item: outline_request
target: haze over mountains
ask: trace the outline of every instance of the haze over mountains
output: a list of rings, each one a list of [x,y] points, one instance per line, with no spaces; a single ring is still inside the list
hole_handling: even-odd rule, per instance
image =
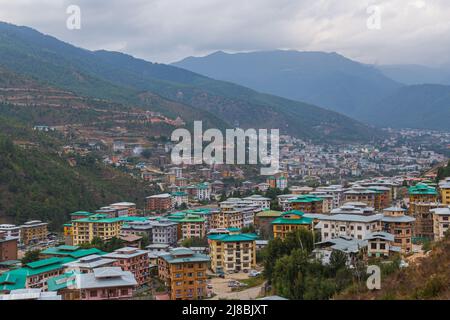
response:
[[[187,123],[196,120],[203,120],[206,126],[219,128],[240,126],[246,128],[279,128],[281,132],[315,140],[326,139],[330,141],[365,141],[381,135],[379,131],[338,113],[315,106],[261,93],[232,83],[215,80],[174,66],[152,63],[122,53],[102,51],[95,52],[79,48],[42,34],[30,28],[0,23],[0,66],[12,72],[29,77],[53,87],[70,91],[81,96],[103,99],[114,102],[160,112],[172,117],[180,115]]]
[[[417,86],[407,87],[404,83],[408,80],[407,84],[417,84],[432,81],[436,83],[445,83],[446,74],[430,68],[413,66],[378,67],[362,64],[346,58],[336,53],[284,51],[272,51],[230,54],[219,52],[203,57],[190,57],[172,64],[216,79],[234,82],[264,92],[325,107],[365,122],[382,127],[405,127],[450,130],[450,100],[447,94],[447,87],[434,84],[425,87]],[[424,110],[434,113],[425,116],[431,121],[424,121]],[[419,79],[423,73],[423,82]],[[409,105],[404,105],[407,100]]]

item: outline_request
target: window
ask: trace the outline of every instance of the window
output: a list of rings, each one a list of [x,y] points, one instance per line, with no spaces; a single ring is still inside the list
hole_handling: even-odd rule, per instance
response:
[[[371,249],[376,249],[377,248],[377,244],[375,243],[371,243]]]

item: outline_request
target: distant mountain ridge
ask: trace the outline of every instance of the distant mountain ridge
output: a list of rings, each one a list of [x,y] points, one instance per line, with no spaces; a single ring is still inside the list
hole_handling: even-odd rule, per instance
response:
[[[286,50],[256,52],[229,54],[222,52],[217,52],[207,56],[198,58],[190,57],[172,64],[216,79],[234,82],[264,92],[321,106],[353,117],[357,117],[365,112],[361,108],[379,97],[389,95],[402,85],[385,76],[376,68],[353,61],[336,53],[314,52],[302,52]]]
[[[310,103],[331,109],[361,121],[382,127],[405,127],[450,130],[449,120],[445,117],[450,109],[445,88],[431,85],[419,87],[409,87],[402,84],[424,84],[428,82],[450,83],[450,72],[421,66],[402,65],[394,66],[372,66],[353,61],[336,53],[314,52],[305,52],[277,50],[271,51],[229,54],[220,51],[204,57],[190,57],[172,64],[220,80],[231,81],[260,91]],[[409,101],[408,107],[403,104]]]
[[[70,91],[83,96],[105,99],[126,105],[139,106],[146,109],[162,112],[171,116],[188,114],[191,121],[193,117],[207,122],[207,126],[223,128],[237,125],[247,128],[280,128],[282,132],[309,139],[336,141],[365,141],[381,136],[380,132],[345,116],[311,105],[265,94],[228,82],[218,81],[174,66],[152,63],[120,53],[104,51],[91,51],[75,47],[29,28],[0,23],[0,65],[18,74],[23,74],[54,87]]]

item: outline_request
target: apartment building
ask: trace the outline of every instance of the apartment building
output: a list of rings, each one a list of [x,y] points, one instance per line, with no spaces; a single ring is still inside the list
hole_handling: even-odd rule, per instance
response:
[[[260,207],[262,211],[263,210],[269,210],[270,208],[271,199],[260,195],[254,195],[247,197],[243,198],[243,200],[249,201],[253,204]]]
[[[382,230],[394,236],[393,246],[396,246],[400,248],[401,253],[406,254],[412,252],[412,240],[413,230],[415,219],[416,218],[406,215],[406,210],[398,207],[390,207],[383,210],[382,226]]]
[[[272,237],[273,233],[272,228],[273,230],[272,223],[273,221],[278,218],[282,215],[282,211],[268,210],[264,210],[256,214],[255,219],[255,228],[258,232],[258,233],[261,238],[268,239]]]
[[[12,237],[8,236],[6,232],[0,231],[0,262],[8,261],[13,260],[17,260],[18,256],[18,237]]]
[[[367,252],[368,257],[375,257],[377,258],[382,257],[387,258],[393,253],[399,253],[401,248],[394,244],[394,235],[386,232],[374,232],[367,235],[365,239],[368,243],[368,247]]]
[[[165,284],[169,288],[171,300],[196,300],[203,299],[206,295],[206,282],[207,278],[206,274],[209,262],[210,262],[210,257],[206,255],[196,253],[189,249],[180,247],[180,248],[171,249],[168,253],[160,255],[158,261],[158,276]]]
[[[414,210],[411,216],[415,218],[413,233],[414,237],[430,239],[434,239],[434,232],[433,209],[441,208],[445,208],[446,205],[436,202],[416,202],[414,205]]]
[[[24,245],[28,245],[38,243],[47,240],[48,234],[48,223],[43,222],[39,220],[33,220],[25,223],[21,226],[21,241]]]
[[[21,238],[21,227],[16,225],[10,224],[0,224],[0,232],[4,232],[4,236],[9,237],[18,238],[20,242]]]
[[[250,270],[256,268],[256,244],[257,234],[244,234],[237,232],[230,232],[227,234],[213,234],[208,236],[208,240],[209,244],[211,261],[211,270],[217,273],[236,271]]]
[[[434,240],[436,241],[440,240],[445,237],[445,234],[449,232],[450,216],[450,206],[447,206],[447,207],[431,209],[431,210],[433,217],[433,224]]]
[[[296,210],[293,210],[282,213],[280,217],[271,222],[272,226],[273,238],[280,238],[284,240],[288,234],[297,230],[302,229],[312,230],[313,226],[313,218],[305,217],[303,212]]]
[[[290,203],[291,210],[301,211],[305,213],[322,213],[323,211],[323,199],[319,197],[312,195],[307,194],[309,195],[300,195],[287,201]]]
[[[319,222],[317,226],[321,231],[321,239],[324,241],[342,236],[345,237],[351,237],[362,241],[369,234],[373,232],[381,231],[382,225],[381,221],[383,216],[382,214],[363,215],[353,214],[339,214],[325,215],[315,215],[315,217]]]
[[[154,195],[147,197],[146,198],[146,211],[149,212],[164,212],[172,209],[173,201],[172,203],[172,198],[171,194],[167,193],[162,194]]]
[[[419,183],[413,186],[408,189],[409,201],[409,212],[411,216],[417,213],[416,206],[423,204],[433,203],[437,203],[438,198],[438,194],[435,188],[427,185],[423,183]]]
[[[125,248],[118,249],[111,253],[103,255],[103,258],[112,259],[116,261],[112,264],[114,266],[122,268],[122,270],[131,272],[136,280],[139,287],[146,284],[150,281],[150,269],[148,253],[147,251],[138,249],[133,247],[123,247]]]
[[[177,223],[164,218],[160,218],[162,219],[152,221],[152,243],[157,244],[162,244],[175,245],[178,240],[178,225]]]
[[[380,203],[380,195],[377,191],[356,185],[354,185],[351,189],[344,192],[344,202],[362,202],[368,205],[367,206],[375,208],[377,210],[381,208]]]
[[[73,231],[73,245],[77,246],[84,243],[89,243],[96,237],[100,238],[103,240],[108,240],[114,237],[119,237],[121,231],[121,227],[124,221],[120,218],[109,218],[105,215],[99,214],[95,214],[85,218],[72,221]]]
[[[441,195],[441,202],[446,205],[450,205],[450,178],[447,178],[439,183],[440,197]]]
[[[262,211],[260,205],[255,204],[250,201],[237,198],[230,198],[225,201],[219,203],[220,211],[212,213],[211,222],[211,228],[215,229],[222,228],[240,228],[247,227],[254,224],[254,218],[256,213]]]

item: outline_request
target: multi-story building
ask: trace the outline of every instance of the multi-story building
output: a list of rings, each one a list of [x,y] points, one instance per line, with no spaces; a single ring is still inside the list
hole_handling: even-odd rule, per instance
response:
[[[47,281],[49,290],[58,292],[63,298],[63,300],[129,300],[133,295],[137,282],[130,271],[124,271],[119,267],[102,267],[93,269],[93,272],[80,274],[73,272],[66,273],[56,277],[53,277]]]
[[[206,281],[207,277],[206,273],[210,260],[209,256],[196,253],[189,249],[180,247],[170,250],[169,253],[160,255],[158,261],[158,273],[159,277],[165,284],[169,288],[171,300],[196,300],[204,298],[206,295]]]
[[[64,264],[65,273],[73,272],[80,273],[92,273],[96,268],[107,267],[112,267],[114,262],[117,261],[114,259],[106,258],[101,255],[97,254],[91,254],[93,255],[86,256],[74,261]]]
[[[312,230],[313,226],[313,218],[305,217],[303,212],[296,210],[293,210],[282,213],[281,216],[273,221],[272,222],[273,238],[280,238],[284,240],[288,234],[297,230],[302,229]]]
[[[295,210],[304,212],[305,213],[322,213],[323,211],[323,199],[319,197],[312,195],[300,195],[287,201],[290,203],[291,210]]]
[[[392,234],[385,232],[374,232],[367,235],[365,239],[368,243],[367,252],[368,257],[389,257],[392,253],[396,253],[400,252],[400,247],[394,245],[394,237]]]
[[[4,235],[8,237],[18,238],[20,242],[21,238],[21,228],[22,227],[11,224],[0,224],[0,232],[4,232]]]
[[[120,202],[118,203],[110,204],[109,207],[118,210],[125,210],[127,216],[136,216],[137,214],[137,210],[136,205],[135,203],[127,202]]]
[[[188,195],[186,192],[180,191],[176,191],[171,194],[172,196],[172,206],[176,208],[182,206],[183,204],[187,205],[189,201],[188,199]]]
[[[123,271],[128,271],[132,272],[139,286],[141,286],[148,283],[150,279],[150,270],[148,252],[144,250],[140,250],[136,248],[132,247],[126,247],[124,248],[118,249],[111,253],[103,255],[103,258],[107,258],[116,260],[113,264],[114,266],[121,267]]]
[[[182,219],[178,220],[179,225],[181,229],[181,239],[200,238],[204,238],[206,235],[206,220],[200,216],[191,214],[186,214]]]
[[[27,245],[41,242],[42,241],[46,241],[48,236],[48,223],[45,223],[39,220],[34,220],[24,223],[21,227],[21,242],[25,245]]]
[[[414,205],[414,210],[411,216],[415,218],[413,233],[414,237],[420,238],[433,239],[434,237],[434,229],[433,214],[432,210],[438,208],[442,208],[446,206],[442,204],[437,202],[416,202]]]
[[[332,209],[336,208],[340,206],[343,200],[344,196],[344,190],[341,185],[331,185],[329,186],[319,187],[314,191],[319,192],[323,192],[328,195],[331,195],[333,198],[333,205]]]
[[[0,262],[8,261],[13,260],[17,260],[18,254],[18,249],[17,251],[18,243],[18,237],[13,237],[7,236],[7,232],[0,231]]]
[[[344,192],[344,202],[362,202],[366,204],[370,207],[372,207],[376,209],[380,209],[380,195],[377,191],[356,185],[355,185],[349,190]]]
[[[149,212],[164,212],[172,209],[173,201],[172,203],[172,198],[171,194],[167,193],[163,194],[153,195],[152,196],[146,197],[146,210]]]
[[[259,205],[254,204],[250,201],[237,198],[230,198],[225,201],[219,203],[220,211],[212,213],[211,222],[210,228],[214,229],[223,228],[240,228],[247,227],[254,224],[254,218],[256,213],[263,211]]]
[[[415,218],[412,217],[405,214],[406,213],[406,209],[395,207],[390,207],[383,210],[382,226],[382,230],[394,236],[394,240],[392,245],[400,248],[402,253],[406,254],[412,252],[412,241],[413,229]]]
[[[433,217],[433,222],[434,240],[436,241],[441,239],[445,237],[445,234],[449,232],[450,216],[450,206],[446,206],[448,207],[431,209],[431,210]]]
[[[97,237],[103,240],[108,240],[114,237],[120,237],[121,227],[124,222],[122,218],[108,218],[107,216],[100,214],[96,214],[85,218],[72,221],[73,231],[73,245],[77,246],[84,243],[90,243],[93,239]]]
[[[265,210],[256,214],[255,219],[255,228],[257,231],[260,237],[264,239],[268,239],[272,237],[273,235],[273,231],[272,222],[276,219],[280,217],[282,213],[281,211],[269,210]]]
[[[260,210],[269,210],[270,208],[271,199],[266,197],[261,196],[256,194],[248,197],[243,198],[243,200],[249,201],[253,204],[258,206],[262,209]]]
[[[321,231],[321,239],[324,241],[342,236],[345,237],[351,237],[362,241],[369,233],[381,231],[382,226],[381,222],[383,215],[381,214],[362,215],[356,214],[339,214],[325,215],[306,215],[310,217],[314,216],[319,222],[317,226]]]
[[[26,264],[21,268],[8,271],[0,275],[0,292],[8,292],[17,289],[39,288],[47,291],[47,280],[52,277],[60,275],[64,273],[64,264],[72,261],[75,259],[68,257],[61,258],[55,257],[47,259],[40,260]]]
[[[408,189],[409,201],[409,213],[413,216],[416,212],[416,206],[421,204],[428,203],[437,203],[438,198],[438,194],[435,188],[422,183],[419,183],[413,186]]]
[[[439,185],[440,194],[441,198],[441,202],[446,205],[450,205],[450,178],[447,178],[447,179],[440,182]]]
[[[244,234],[237,232],[230,232],[227,234],[213,234],[208,236],[208,240],[210,249],[211,265],[211,269],[216,273],[221,273],[225,272],[249,270],[254,269],[256,265],[256,245],[255,241],[258,235],[254,234]]]
[[[164,218],[158,220],[152,220],[152,243],[157,244],[164,244],[175,245],[178,240],[178,225],[177,223]]]
[[[137,235],[135,236],[147,237],[151,242],[152,236],[153,222],[149,220],[144,220],[146,221],[132,221],[125,223],[121,226],[121,234],[126,235]]]

